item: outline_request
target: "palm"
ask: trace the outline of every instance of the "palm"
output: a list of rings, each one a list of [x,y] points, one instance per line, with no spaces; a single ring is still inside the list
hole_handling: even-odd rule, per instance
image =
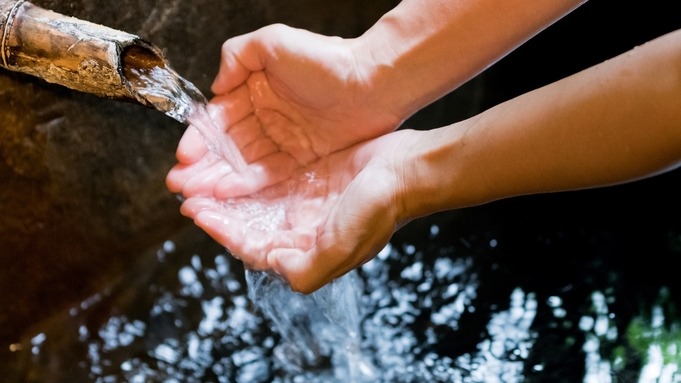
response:
[[[287,73],[278,76],[275,70],[252,73],[246,83],[248,92],[241,92],[242,96],[248,96],[252,103],[253,112],[264,134],[273,140],[281,150],[290,154],[301,162],[308,162],[322,156],[348,147],[357,143],[389,132],[395,129],[399,123],[398,119],[369,108],[355,97],[353,90],[346,90],[347,84],[326,84],[335,80],[319,81],[311,80],[301,83]],[[320,70],[319,77],[325,77],[327,70]]]
[[[390,197],[395,195],[394,164],[399,144],[409,132],[398,132],[322,157],[307,165],[301,165],[281,151],[270,155],[288,159],[293,165],[287,177],[260,189],[246,192],[242,186],[253,183],[253,172],[233,173],[230,167],[211,153],[206,153],[201,160],[191,164],[179,164],[169,174],[168,183],[171,190],[182,192],[187,198],[181,210],[184,214],[194,219],[196,223],[250,267],[256,269],[272,269],[284,275],[296,290],[311,291],[357,266],[376,254],[385,245],[395,229],[395,201]],[[280,168],[261,165],[257,174],[269,179],[282,178],[275,174]]]

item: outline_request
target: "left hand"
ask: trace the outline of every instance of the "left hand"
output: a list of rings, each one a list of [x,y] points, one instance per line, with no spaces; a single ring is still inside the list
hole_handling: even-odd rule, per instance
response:
[[[409,137],[418,133],[413,131],[398,131],[322,157],[309,165],[303,165],[281,150],[276,151],[277,160],[254,164],[249,154],[245,156],[250,168],[242,173],[234,173],[225,161],[208,152],[197,162],[176,165],[169,173],[167,181],[170,190],[181,193],[188,199],[183,203],[181,211],[216,240],[225,246],[249,268],[260,270],[272,270],[283,276],[295,291],[309,293],[371,259],[384,247],[403,219],[402,186],[401,173],[407,144],[413,141]],[[183,139],[178,150],[204,145],[199,136],[190,130]],[[258,189],[260,178],[278,178],[277,183],[265,182],[269,186]],[[277,147],[263,135],[261,147]],[[233,137],[242,151],[243,143],[238,132]],[[280,180],[282,172],[287,176]]]

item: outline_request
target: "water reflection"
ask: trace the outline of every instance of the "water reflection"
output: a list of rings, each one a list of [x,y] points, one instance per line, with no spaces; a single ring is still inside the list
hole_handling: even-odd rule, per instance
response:
[[[627,320],[616,291],[617,278],[610,277],[597,290],[576,280],[567,285],[560,281],[540,289],[523,275],[500,275],[507,267],[499,256],[508,241],[497,235],[444,238],[438,225],[428,227],[426,243],[394,243],[337,287],[361,291],[358,302],[324,307],[323,301],[334,294],[308,297],[322,308],[317,314],[307,309],[284,318],[297,323],[292,332],[275,331],[278,315],[266,310],[293,313],[289,297],[257,310],[249,299],[242,266],[196,228],[191,228],[141,257],[138,266],[116,283],[35,328],[23,342],[11,345],[11,351],[21,359],[18,369],[26,382],[347,382],[353,365],[376,382],[466,382],[577,381],[569,376],[560,377],[563,366],[581,365],[583,382],[681,382],[681,374],[677,373],[681,350],[681,336],[669,288],[659,291],[648,315],[643,311]],[[349,354],[323,348],[339,339],[356,341],[336,343],[356,349]],[[310,327],[315,315],[334,320],[342,326]],[[307,337],[311,339],[312,353],[294,346]],[[257,280],[249,281],[253,299],[259,300]],[[354,363],[338,359],[338,355],[355,355]],[[325,307],[341,307],[334,312],[324,312]]]

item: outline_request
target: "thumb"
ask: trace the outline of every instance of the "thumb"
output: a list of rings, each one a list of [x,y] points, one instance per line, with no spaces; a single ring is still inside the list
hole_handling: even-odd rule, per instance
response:
[[[250,33],[228,39],[222,46],[222,56],[220,62],[220,67],[211,89],[214,94],[218,95],[226,93],[243,84],[252,72],[262,71],[266,68],[268,60],[274,53],[272,46],[279,41],[279,30],[289,28],[280,24],[275,24],[260,29]]]

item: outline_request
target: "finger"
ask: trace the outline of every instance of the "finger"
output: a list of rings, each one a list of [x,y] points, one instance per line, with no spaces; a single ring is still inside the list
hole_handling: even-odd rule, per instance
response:
[[[240,173],[233,173],[225,175],[215,186],[214,195],[218,198],[227,198],[248,195],[289,178],[297,166],[297,162],[289,155],[282,153],[276,153],[249,165],[247,169]]]
[[[219,95],[213,98],[208,105],[209,112],[216,125],[226,132],[230,126],[238,122],[248,116],[253,110],[249,88],[244,84],[231,91],[231,92]]]
[[[240,151],[246,146],[259,139],[265,138],[264,132],[262,131],[259,120],[253,115],[250,115],[229,127],[227,131],[230,136]]]
[[[183,135],[178,145],[178,148],[176,152],[176,159],[182,164],[190,164],[198,161],[209,151],[203,140],[203,138],[198,130],[193,126],[189,126]]]
[[[262,71],[266,66],[266,58],[267,52],[263,42],[270,41],[277,38],[277,34],[270,31],[280,27],[267,26],[256,31],[229,39],[222,45],[222,54],[219,71],[212,85],[211,89],[214,94],[220,94],[225,93],[235,88],[239,85],[245,82],[251,72]]]
[[[216,161],[213,165],[194,173],[189,179],[187,179],[182,187],[182,194],[187,197],[199,196],[200,197],[212,197],[213,195],[214,188],[218,181],[227,174],[232,173],[233,169],[231,165],[224,161]]]
[[[215,200],[207,198],[193,197],[187,199],[181,206],[180,210],[181,214],[187,217],[194,219],[200,212],[205,211],[216,211],[218,208]]]
[[[166,184],[169,190],[174,193],[181,192],[185,182],[195,175],[195,174],[217,162],[217,158],[213,154],[208,154],[195,163],[189,164],[184,164],[180,163],[176,165],[171,169],[166,177]]]
[[[317,157],[313,150],[311,141],[305,134],[300,126],[275,110],[263,108],[265,109],[257,109],[255,113],[261,123],[266,135],[279,146],[280,150],[290,154],[301,164],[306,164],[314,161]]]
[[[320,288],[330,281],[325,270],[320,270],[312,263],[311,251],[303,251],[297,248],[276,248],[269,252],[267,262],[270,266],[272,270],[281,275],[289,282],[292,290],[306,294],[312,293]]]
[[[252,163],[262,159],[275,153],[279,152],[279,147],[273,142],[267,138],[263,138],[256,141],[243,148],[241,151],[242,155],[247,163]]]
[[[188,166],[181,164],[177,164],[171,169],[166,177],[166,185],[169,191],[176,193],[181,192],[182,188],[187,178],[185,170]]]

